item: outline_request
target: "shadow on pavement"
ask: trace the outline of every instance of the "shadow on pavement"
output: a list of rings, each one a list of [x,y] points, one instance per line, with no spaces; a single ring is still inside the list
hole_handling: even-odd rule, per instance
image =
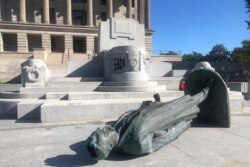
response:
[[[135,159],[140,157],[144,157],[142,156],[134,155],[124,154],[126,153],[121,153],[116,151],[112,151],[106,160],[111,161],[127,161]]]
[[[55,157],[49,158],[44,161],[45,163],[45,165],[54,166],[67,167],[82,166],[93,165],[97,163],[97,161],[91,157],[90,156],[87,150],[86,145],[86,141],[81,141],[83,142],[79,142],[72,145],[70,145],[70,149],[76,152],[76,154],[72,155],[59,155]]]

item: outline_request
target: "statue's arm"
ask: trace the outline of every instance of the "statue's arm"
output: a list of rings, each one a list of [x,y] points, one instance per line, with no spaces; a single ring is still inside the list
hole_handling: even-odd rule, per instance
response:
[[[201,91],[198,93],[192,96],[191,96],[195,102],[196,104],[197,105],[198,105],[204,101],[208,97],[209,91],[212,89],[213,81],[212,79],[208,81],[207,87],[206,87]]]

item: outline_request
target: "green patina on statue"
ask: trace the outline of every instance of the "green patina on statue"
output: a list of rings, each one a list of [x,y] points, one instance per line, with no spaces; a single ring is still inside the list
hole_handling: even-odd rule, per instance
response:
[[[87,149],[92,156],[98,159],[105,159],[113,149],[120,152],[136,155],[143,155],[151,153],[157,150],[173,141],[189,128],[193,119],[200,116],[208,119],[203,119],[205,120],[219,126],[229,127],[230,125],[228,95],[226,85],[219,75],[219,74],[211,70],[202,69],[193,71],[187,79],[187,87],[185,96],[169,102],[160,102],[159,94],[154,96],[155,102],[148,101],[144,102],[138,110],[128,112],[124,114],[112,125],[108,125],[101,129],[94,131],[88,139]],[[219,91],[221,94],[220,99],[214,99],[214,94]],[[204,113],[199,107],[203,105]],[[209,107],[210,104],[215,104],[215,107]],[[220,91],[216,89],[220,87]]]

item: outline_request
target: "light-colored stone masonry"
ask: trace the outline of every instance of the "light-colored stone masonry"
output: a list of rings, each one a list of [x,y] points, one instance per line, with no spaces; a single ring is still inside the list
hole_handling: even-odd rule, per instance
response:
[[[136,0],[134,5],[131,0],[127,3],[123,0],[107,0],[105,4],[101,4],[101,0],[87,0],[86,3],[70,3],[72,0],[56,0],[52,1],[46,0],[0,0],[0,57],[6,59],[7,55],[11,60],[15,60],[15,64],[19,68],[19,64],[16,62],[23,62],[23,55],[30,55],[27,58],[33,55],[33,48],[29,45],[33,44],[37,48],[41,47],[45,49],[47,55],[47,63],[56,66],[66,62],[64,60],[82,60],[91,59],[95,50],[97,47],[98,30],[102,17],[111,18],[123,18],[127,17],[135,19],[141,24],[149,23],[148,16],[145,16],[149,10],[144,10],[151,7],[147,5],[149,0]],[[85,53],[74,53],[73,37],[82,37],[86,39]],[[60,36],[64,41],[59,42],[62,49],[61,53],[53,53],[52,50],[51,36]],[[147,52],[151,52],[152,48],[152,32],[148,24],[145,25],[146,33],[145,35],[146,39],[145,45]],[[87,25],[75,25],[74,16],[74,11],[79,11],[86,15],[85,21]],[[0,74],[9,80],[10,76],[5,75],[5,72],[0,70]],[[54,11],[54,24],[50,23],[52,16],[50,12]],[[13,77],[19,76],[19,70],[17,70],[13,75]],[[37,37],[35,38],[30,38],[31,34]],[[4,43],[9,39],[14,42],[11,42]],[[16,42],[12,39],[16,37]],[[7,67],[9,63],[3,65]],[[92,12],[89,8],[93,7]],[[42,41],[33,41],[38,39]],[[12,47],[11,51],[7,50]],[[88,4],[92,2],[94,4]],[[67,5],[69,3],[72,5]]]

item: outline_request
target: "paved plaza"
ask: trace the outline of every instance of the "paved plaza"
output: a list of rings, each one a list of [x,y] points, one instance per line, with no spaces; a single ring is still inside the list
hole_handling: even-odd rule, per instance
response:
[[[32,123],[20,123],[9,120],[0,120],[0,161],[1,167],[14,166],[22,167],[37,166],[115,166],[123,167],[135,166],[148,166],[189,167],[250,167],[250,117],[246,116],[232,116],[232,126],[230,129],[196,126],[192,127],[187,131],[177,140],[171,144],[164,147],[158,151],[149,155],[140,157],[127,155],[115,152],[110,155],[107,160],[97,161],[90,157],[86,149],[86,138],[98,127],[102,127],[104,123],[83,123],[79,125],[64,125]]]

